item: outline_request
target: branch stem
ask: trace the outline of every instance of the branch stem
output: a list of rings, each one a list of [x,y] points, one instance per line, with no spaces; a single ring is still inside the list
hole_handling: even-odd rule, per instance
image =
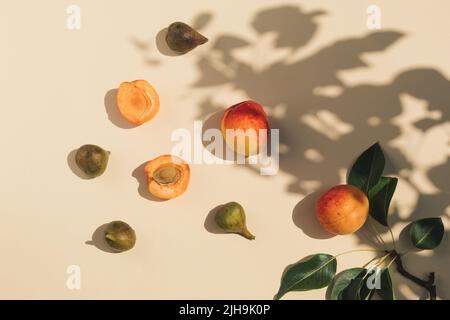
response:
[[[397,259],[395,259],[396,264],[397,266],[397,270],[401,275],[427,290],[428,290],[429,294],[430,300],[436,300],[436,285],[434,284],[435,280],[435,274],[434,272],[430,272],[427,280],[423,280],[413,275],[407,271],[404,267],[403,262],[400,255],[396,252],[395,252]]]

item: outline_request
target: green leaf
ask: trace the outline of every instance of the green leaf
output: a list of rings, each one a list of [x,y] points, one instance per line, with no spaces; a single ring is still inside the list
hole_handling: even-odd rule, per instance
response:
[[[437,247],[440,243],[443,237],[444,233],[444,226],[441,218],[437,217],[433,218],[427,218],[415,221],[408,225],[410,237],[413,245],[420,249],[433,249]]]
[[[377,294],[384,300],[395,300],[395,294],[390,274],[388,269],[384,269],[381,274],[380,283],[380,289],[376,289]]]
[[[366,269],[362,269],[358,275],[353,279],[350,282],[348,286],[343,289],[340,298],[342,300],[361,300],[360,294],[361,288],[365,279],[366,273],[367,275],[367,271]]]
[[[367,196],[369,191],[377,184],[381,177],[384,169],[385,164],[385,160],[383,152],[378,142],[369,148],[362,153],[357,159],[353,165],[350,171],[347,179],[347,183],[357,187],[362,190]]]
[[[332,300],[341,300],[342,291],[349,286],[352,281],[362,272],[366,269],[357,267],[358,268],[352,268],[341,272],[335,276],[332,282],[329,286],[327,290],[327,299]]]
[[[327,254],[316,254],[306,260],[298,262],[289,267],[282,278],[279,291],[276,296],[276,299],[279,299],[288,292],[293,291],[304,291],[322,288],[328,286],[332,280],[336,272],[337,264],[335,257]]]
[[[381,224],[387,227],[388,225],[388,214],[390,203],[396,188],[398,180],[397,178],[389,177],[382,177],[376,185],[370,190],[368,195],[369,201],[369,212],[372,217]]]
[[[375,292],[375,288],[371,289],[368,288],[367,283],[369,277],[372,276],[376,269],[372,270],[363,269],[350,283],[342,292],[341,297],[342,300],[370,300]]]

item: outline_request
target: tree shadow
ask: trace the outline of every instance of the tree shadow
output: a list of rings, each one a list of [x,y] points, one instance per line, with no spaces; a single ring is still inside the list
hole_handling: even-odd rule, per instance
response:
[[[105,95],[104,100],[104,104],[106,112],[110,121],[115,125],[120,128],[125,129],[130,129],[138,126],[126,120],[121,114],[118,108],[116,98],[118,89],[115,88],[108,91]]]
[[[309,45],[319,29],[319,21],[326,12],[320,11],[305,12],[297,6],[284,6],[265,9],[256,13],[250,24],[257,38],[247,38],[232,34],[219,34],[209,47],[210,51],[196,58],[200,77],[192,84],[193,88],[207,93],[200,97],[199,117],[203,119],[215,111],[215,92],[218,88],[242,93],[266,107],[273,123],[280,129],[280,144],[286,146],[287,152],[280,154],[280,170],[293,178],[293,182],[285,187],[287,191],[300,194],[310,194],[310,185],[315,184],[315,190],[340,183],[343,171],[351,166],[356,156],[377,140],[381,143],[387,159],[386,174],[399,176],[413,197],[402,197],[407,200],[406,204],[394,198],[396,209],[389,219],[391,226],[430,216],[443,216],[450,204],[448,193],[450,189],[450,165],[447,152],[450,139],[441,133],[450,126],[450,82],[437,70],[429,68],[413,68],[399,72],[388,81],[376,84],[368,82],[352,85],[348,85],[340,73],[371,67],[364,57],[369,54],[382,52],[390,48],[404,37],[404,33],[394,30],[378,31],[334,41],[301,58],[296,58],[295,53]],[[311,194],[293,209],[293,221],[307,235],[318,239],[326,237],[301,212],[311,212],[315,195]],[[429,266],[430,270],[439,270],[449,264],[450,252],[438,248],[431,257],[414,256],[414,267]],[[442,278],[438,277],[438,296],[442,298],[450,298],[449,292],[440,289],[450,287],[450,277]],[[360,244],[374,246],[373,238],[365,235],[368,231],[365,226],[356,236]],[[255,57],[254,52],[261,51],[260,44],[268,35],[272,36],[269,50]],[[400,215],[400,208],[407,205],[413,208],[407,215]],[[280,105],[285,107],[282,116],[272,117]],[[425,160],[422,155],[431,152],[436,155]],[[408,279],[397,279],[412,288]],[[411,290],[420,296],[422,288],[415,288]],[[435,186],[432,193],[423,186]],[[385,235],[388,230],[380,228],[380,232]],[[406,297],[400,292],[399,298]],[[417,204],[412,201],[416,196]]]

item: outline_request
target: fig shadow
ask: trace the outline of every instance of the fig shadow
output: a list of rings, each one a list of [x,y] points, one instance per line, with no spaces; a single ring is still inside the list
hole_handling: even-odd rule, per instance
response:
[[[156,202],[164,202],[168,200],[164,199],[161,199],[154,196],[148,191],[148,186],[147,182],[148,182],[147,176],[144,171],[144,169],[148,161],[146,161],[139,166],[135,169],[133,170],[132,175],[137,181],[138,182],[138,186],[137,190],[140,196],[145,199],[148,200]]]
[[[115,254],[120,252],[115,250],[109,247],[104,237],[105,231],[108,225],[107,222],[99,227],[94,231],[92,235],[91,240],[86,241],[84,244],[93,246],[102,251],[109,253],[113,253]]]
[[[336,236],[330,233],[329,233],[322,228],[318,221],[316,217],[315,210],[316,203],[320,196],[327,190],[325,188],[319,190],[311,193],[304,197],[294,208],[292,214],[292,219],[294,223],[298,228],[302,230],[304,234],[312,238],[319,239],[328,239]]]
[[[75,159],[78,149],[79,148],[72,150],[67,156],[67,163],[69,167],[74,174],[80,178],[84,180],[89,180],[93,179],[85,174],[78,166]]]
[[[117,105],[116,96],[119,89],[115,88],[108,91],[105,95],[104,100],[104,104],[106,112],[110,121],[115,125],[120,128],[125,129],[132,129],[138,126],[128,121],[121,115]]]
[[[215,217],[217,213],[223,206],[224,205],[219,205],[209,211],[205,219],[204,223],[204,227],[207,232],[214,234],[229,234],[220,228],[217,224],[215,220]]]
[[[155,43],[157,48],[160,53],[166,56],[178,56],[183,55],[183,54],[175,52],[167,45],[166,38],[168,30],[168,28],[166,27],[158,32],[155,38]]]

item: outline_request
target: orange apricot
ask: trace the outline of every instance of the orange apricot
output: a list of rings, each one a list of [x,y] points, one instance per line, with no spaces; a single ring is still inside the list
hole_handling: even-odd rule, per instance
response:
[[[261,147],[263,143],[267,143],[268,131],[269,128],[267,116],[261,105],[254,101],[245,101],[232,106],[225,110],[221,122],[221,130],[225,140],[232,150],[240,154],[247,156],[259,153]],[[259,131],[262,129],[266,131]]]
[[[369,204],[367,196],[359,189],[351,185],[337,185],[329,190],[318,199],[316,206],[316,216],[321,226],[327,231],[333,234],[343,235],[353,233],[363,226],[368,216]]]
[[[157,198],[164,199],[171,199],[179,196],[185,192],[189,183],[190,177],[190,169],[188,164],[181,158],[171,155],[162,155],[148,162],[145,167],[144,170],[147,175],[148,181],[148,191]]]
[[[159,97],[155,89],[145,80],[137,80],[130,82],[124,82],[120,84],[117,94],[117,105],[120,112],[127,120],[134,124],[139,125],[144,123],[150,120],[158,113],[160,105]]]

